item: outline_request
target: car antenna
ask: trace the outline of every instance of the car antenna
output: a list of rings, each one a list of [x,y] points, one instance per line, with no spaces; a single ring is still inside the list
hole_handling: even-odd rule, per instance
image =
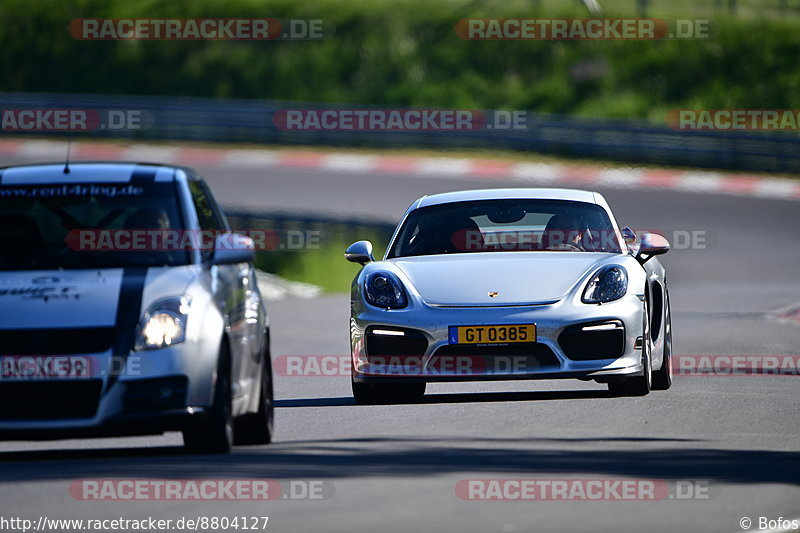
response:
[[[71,136],[68,140],[67,154],[66,159],[65,165],[63,171],[64,174],[69,174],[70,172],[69,163],[70,159],[71,143]]]

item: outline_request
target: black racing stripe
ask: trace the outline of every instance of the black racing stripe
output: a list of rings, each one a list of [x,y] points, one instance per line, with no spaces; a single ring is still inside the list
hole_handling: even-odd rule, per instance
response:
[[[1,168],[0,171],[0,185],[2,185],[3,177],[3,172],[4,172]]]
[[[154,183],[156,175],[156,169],[149,167],[141,167],[137,166],[132,173],[131,178],[131,184],[141,186],[150,184]]]
[[[144,286],[148,269],[147,267],[125,267],[123,273],[115,320],[115,327],[117,334],[113,350],[113,355],[127,355],[133,346],[136,325],[139,323]]]
[[[122,363],[134,346],[136,330],[140,317],[143,294],[148,267],[125,267],[123,272],[114,325],[116,333],[111,354],[115,359],[112,371],[121,371],[125,368]],[[112,373],[107,384],[107,392],[118,377]]]

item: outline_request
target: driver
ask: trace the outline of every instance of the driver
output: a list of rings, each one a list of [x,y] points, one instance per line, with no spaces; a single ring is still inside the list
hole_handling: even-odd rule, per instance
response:
[[[123,229],[135,233],[141,233],[148,235],[152,232],[161,233],[153,239],[149,238],[144,241],[150,245],[136,250],[148,250],[149,259],[155,264],[159,263],[172,264],[180,256],[176,255],[183,250],[178,246],[171,243],[179,240],[171,241],[166,234],[171,228],[171,223],[168,213],[162,208],[154,207],[152,208],[139,208],[126,218],[123,224]]]
[[[124,229],[129,230],[165,230],[170,228],[170,220],[166,211],[160,208],[141,208],[136,211],[127,217],[123,225]]]
[[[473,219],[465,215],[455,214],[446,214],[448,215],[430,220],[423,218],[418,227],[418,233],[410,239],[406,252],[411,255],[428,255],[438,253],[459,253],[485,250],[485,243],[479,226]]]
[[[570,214],[563,213],[557,214],[550,218],[542,235],[542,250],[571,250],[584,251],[582,244],[583,238],[585,233],[585,229],[576,216]]]

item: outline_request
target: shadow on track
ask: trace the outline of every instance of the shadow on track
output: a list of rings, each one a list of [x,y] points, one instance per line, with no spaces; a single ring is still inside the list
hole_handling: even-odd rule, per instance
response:
[[[612,398],[617,398],[606,390],[569,390],[565,391],[541,391],[507,392],[467,393],[449,393],[427,394],[415,404],[445,404],[495,402],[514,402],[585,399]],[[274,405],[278,408],[307,407],[329,407],[352,406],[358,405],[351,396],[337,397],[276,400]],[[392,405],[401,405],[401,403]]]
[[[604,439],[566,439],[445,437],[437,438],[378,438],[285,442],[263,447],[240,447],[228,455],[187,455],[179,447],[13,452],[0,454],[0,476],[5,482],[43,480],[67,480],[91,478],[249,478],[291,479],[356,478],[372,476],[396,477],[452,475],[471,476],[524,476],[528,477],[562,475],[591,476],[619,476],[648,479],[698,479],[739,483],[782,483],[800,486],[800,456],[798,452],[704,448],[694,442],[653,439],[638,443],[635,436]]]

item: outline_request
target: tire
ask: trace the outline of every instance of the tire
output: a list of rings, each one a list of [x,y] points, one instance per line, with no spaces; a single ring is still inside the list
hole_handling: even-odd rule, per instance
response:
[[[359,383],[351,380],[353,395],[357,403],[362,404],[383,404],[412,403],[420,401],[424,396],[426,388],[426,382],[396,383]]]
[[[233,443],[233,425],[230,378],[229,369],[230,354],[227,342],[223,340],[220,350],[218,361],[217,377],[214,390],[213,404],[205,421],[183,431],[183,437],[185,448],[189,451],[195,453],[225,453],[229,452]]]
[[[652,390],[668,390],[672,386],[673,380],[672,343],[671,311],[668,291],[665,290],[666,297],[665,302],[664,339],[664,344],[661,369],[653,372],[653,379]]]
[[[608,385],[609,390],[612,394],[626,396],[645,396],[651,391],[652,385],[652,364],[651,349],[652,349],[649,314],[649,305],[646,300],[643,309],[642,361],[643,372],[641,376],[637,376],[629,377],[622,381],[616,382],[610,382]]]
[[[273,433],[274,413],[274,402],[271,359],[268,336],[265,340],[265,347],[261,368],[259,400],[259,408],[257,412],[241,416],[235,421],[234,430],[234,445],[246,445],[267,444],[271,442]]]

